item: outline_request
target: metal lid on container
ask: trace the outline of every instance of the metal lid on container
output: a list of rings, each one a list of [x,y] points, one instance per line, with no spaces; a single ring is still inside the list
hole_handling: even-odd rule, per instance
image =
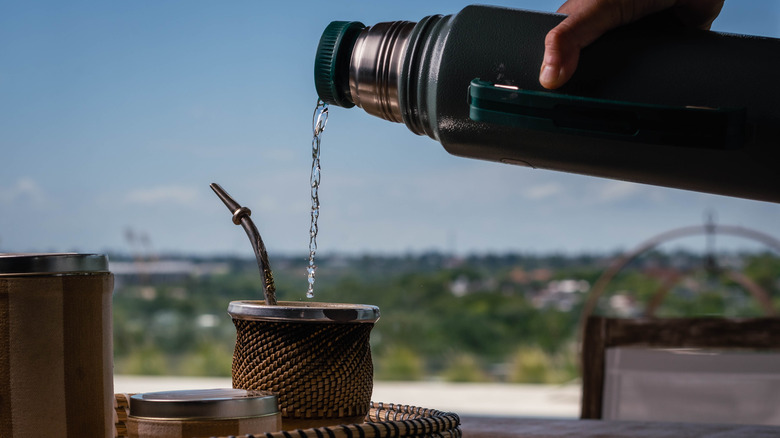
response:
[[[379,308],[373,305],[290,301],[279,302],[275,305],[267,305],[262,301],[234,301],[229,303],[228,312],[234,319],[268,321],[303,322],[328,322],[351,323],[373,323],[377,321],[380,315]]]
[[[0,253],[0,276],[4,275],[57,274],[95,272],[109,272],[108,256],[100,254],[56,253]]]
[[[218,419],[260,417],[279,413],[277,396],[269,392],[227,388],[223,389],[189,390],[170,391],[136,394],[132,395],[129,400],[129,416],[144,418],[191,420],[214,420]]]

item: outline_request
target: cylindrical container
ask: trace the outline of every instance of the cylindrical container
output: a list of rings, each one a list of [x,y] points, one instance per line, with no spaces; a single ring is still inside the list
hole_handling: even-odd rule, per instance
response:
[[[93,254],[0,254],[0,437],[9,438],[49,436],[66,437],[113,437],[113,398],[112,301],[113,279],[106,256]]]
[[[563,15],[484,6],[468,6],[456,15],[426,17],[417,23],[402,21],[382,23],[367,27],[358,22],[332,22],[320,39],[315,62],[315,86],[324,102],[345,107],[357,105],[369,113],[391,121],[404,123],[412,132],[438,140],[448,152],[460,156],[767,201],[780,202],[780,172],[775,168],[780,159],[780,88],[777,84],[780,68],[780,39],[727,34],[684,28],[662,14],[609,32],[582,51],[576,73],[566,85],[555,91],[544,90],[538,82],[546,33],[563,20]]]
[[[184,438],[257,434],[281,430],[281,418],[278,407],[276,394],[260,391],[249,391],[238,389],[210,389],[158,392],[132,395],[129,399],[129,413],[127,423],[129,438]]]
[[[379,316],[379,308],[370,305],[305,302],[279,302],[276,306],[266,305],[261,301],[234,301],[229,304],[228,311],[236,327],[237,337],[232,366],[233,387],[238,388],[270,391],[278,394],[284,430],[344,424],[362,423],[369,410],[373,385],[373,367],[369,342],[370,332]]]

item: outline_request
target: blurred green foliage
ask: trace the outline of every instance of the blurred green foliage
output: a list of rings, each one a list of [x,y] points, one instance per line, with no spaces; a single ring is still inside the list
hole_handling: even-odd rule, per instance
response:
[[[314,300],[378,305],[382,314],[370,337],[377,380],[417,380],[435,378],[451,382],[499,381],[529,383],[561,383],[578,377],[577,331],[588,285],[593,285],[612,258],[607,256],[562,256],[492,255],[455,258],[433,253],[415,256],[381,257],[320,257]],[[115,366],[116,374],[229,376],[236,333],[226,309],[231,300],[263,299],[255,260],[230,258],[199,259],[183,258],[196,266],[218,264],[220,270],[159,278],[149,273],[118,276],[113,302]],[[757,316],[764,311],[742,284],[733,280],[731,272],[740,272],[765,291],[776,306],[780,306],[780,257],[770,253],[733,254],[717,270],[706,264],[705,258],[697,254],[652,252],[635,261],[614,278],[597,306],[597,313],[622,316],[637,316],[670,278],[674,279],[656,314],[663,317],[720,314],[731,316]],[[279,300],[306,300],[306,258],[271,258]],[[678,277],[668,277],[673,270]]]

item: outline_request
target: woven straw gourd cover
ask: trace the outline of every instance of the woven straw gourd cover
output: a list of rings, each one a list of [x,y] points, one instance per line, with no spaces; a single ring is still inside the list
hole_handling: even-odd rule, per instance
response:
[[[283,418],[298,419],[336,418],[358,416],[363,417],[368,413],[373,386],[373,369],[369,341],[372,323],[316,323],[274,322],[234,319],[237,335],[232,367],[233,384],[234,388],[271,391],[278,395],[280,410]]]

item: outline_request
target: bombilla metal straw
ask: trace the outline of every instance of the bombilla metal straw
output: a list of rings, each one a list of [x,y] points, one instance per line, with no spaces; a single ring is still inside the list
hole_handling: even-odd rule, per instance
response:
[[[267,305],[277,305],[277,301],[275,295],[275,286],[272,273],[268,259],[267,251],[260,235],[256,227],[250,218],[251,212],[249,208],[240,206],[222,187],[215,183],[211,183],[210,187],[223,202],[233,215],[232,219],[234,224],[242,226],[250,240],[254,251],[261,276],[265,303]]]

